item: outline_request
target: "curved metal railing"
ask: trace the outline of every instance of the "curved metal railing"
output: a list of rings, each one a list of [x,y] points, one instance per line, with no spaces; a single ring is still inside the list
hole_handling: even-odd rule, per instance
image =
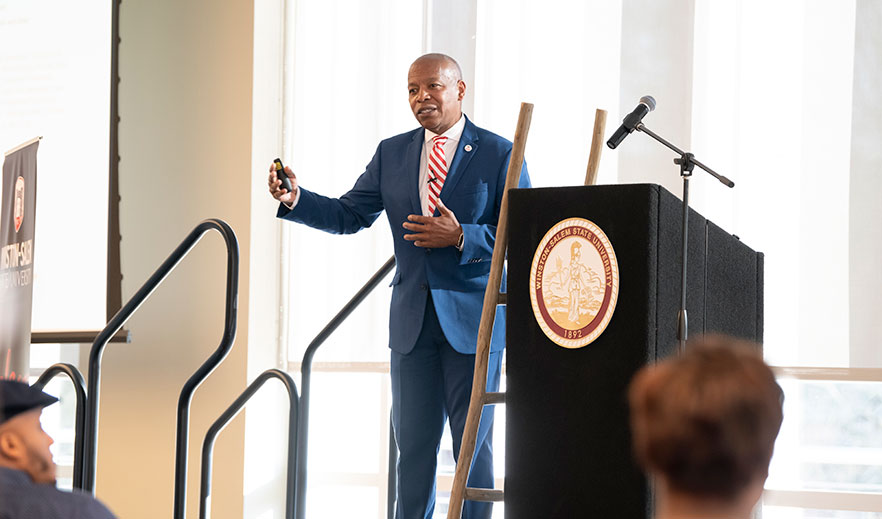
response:
[[[297,480],[296,519],[305,519],[305,497],[307,477],[307,459],[310,387],[312,364],[316,351],[325,341],[382,280],[391,272],[395,265],[395,256],[389,258],[386,262],[320,332],[309,344],[303,356],[301,367],[301,387],[300,414],[298,422],[297,453]]]
[[[83,489],[83,444],[87,398],[84,378],[79,370],[73,365],[66,363],[58,363],[48,367],[32,385],[42,389],[55,377],[62,374],[67,376],[73,384],[76,396],[75,427],[73,477],[73,488]]]
[[[86,412],[84,438],[83,489],[94,493],[96,469],[98,418],[102,353],[110,339],[124,324],[200,240],[204,234],[212,230],[218,231],[224,238],[227,250],[225,320],[223,336],[217,349],[186,382],[179,397],[177,419],[174,509],[174,519],[183,519],[185,511],[188,450],[189,408],[194,391],[220,363],[231,350],[236,330],[238,285],[239,251],[235,234],[228,224],[218,219],[208,219],[198,224],[135,294],[115,315],[94,341],[90,354],[88,380],[88,406]]]
[[[297,427],[299,408],[299,399],[295,382],[289,374],[283,371],[275,369],[269,369],[258,376],[246,389],[212,425],[207,431],[202,450],[202,457],[199,518],[206,519],[210,513],[210,503],[212,468],[212,456],[214,443],[217,436],[230,421],[235,418],[247,402],[263,385],[269,378],[277,378],[284,385],[289,397],[289,421],[286,499],[285,518],[292,519],[295,515],[295,505],[298,496],[296,491]]]
[[[183,519],[185,514],[188,457],[189,409],[194,391],[222,361],[231,350],[236,330],[238,283],[238,244],[235,234],[228,224],[218,219],[209,219],[202,222],[190,233],[117,314],[110,321],[93,343],[89,358],[88,399],[82,385],[82,375],[71,365],[54,365],[42,375],[36,383],[46,382],[59,373],[65,373],[74,380],[79,376],[80,384],[77,390],[77,444],[75,448],[74,486],[93,493],[95,488],[101,364],[104,348],[134,313],[209,230],[217,230],[224,238],[227,248],[225,323],[223,336],[217,349],[186,382],[179,397],[177,419],[174,507],[174,519]],[[286,387],[291,402],[289,412],[289,439],[287,476],[286,517],[305,518],[309,409],[312,364],[316,351],[395,266],[394,255],[383,265],[307,346],[301,365],[301,397],[297,397],[297,386],[287,373],[277,370],[269,370],[260,375],[209,429],[203,447],[200,517],[206,517],[209,509],[211,482],[211,455],[216,437],[237,414],[254,393],[270,378],[278,378]],[[394,442],[390,437],[390,485],[395,485],[391,474]],[[394,489],[390,486],[389,508],[391,514]],[[289,492],[293,485],[296,492]]]

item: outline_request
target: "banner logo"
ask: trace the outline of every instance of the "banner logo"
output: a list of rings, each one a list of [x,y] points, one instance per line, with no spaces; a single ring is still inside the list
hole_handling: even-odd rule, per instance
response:
[[[532,264],[530,277],[531,283],[530,295],[533,311],[538,324],[549,339],[560,346],[567,348],[581,348],[594,341],[604,331],[613,315],[617,299],[619,286],[619,274],[617,260],[611,243],[602,230],[591,221],[580,218],[570,218],[560,222],[550,229],[537,247]]]
[[[17,233],[20,229],[24,219],[25,209],[25,200],[24,196],[25,186],[25,181],[22,176],[18,176],[14,185],[14,192],[13,215],[15,232]]]

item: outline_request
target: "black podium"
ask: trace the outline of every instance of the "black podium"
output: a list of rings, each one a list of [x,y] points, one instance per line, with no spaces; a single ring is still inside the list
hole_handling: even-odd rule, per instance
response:
[[[631,453],[626,390],[631,377],[643,365],[677,352],[677,318],[680,302],[682,201],[660,186],[643,184],[510,190],[509,196],[509,240],[508,259],[505,518],[510,519],[649,518],[652,506],[651,486],[634,462]],[[619,280],[616,307],[604,331],[589,344],[579,348],[563,348],[551,340],[538,323],[530,293],[535,277],[536,249],[558,223],[571,218],[589,220],[604,232],[615,253]],[[690,337],[717,331],[761,343],[763,331],[763,257],[694,211],[689,216],[687,309]]]

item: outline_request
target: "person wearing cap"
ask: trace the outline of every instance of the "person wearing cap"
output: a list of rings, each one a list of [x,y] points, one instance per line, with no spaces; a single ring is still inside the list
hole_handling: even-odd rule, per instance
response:
[[[10,380],[0,380],[0,519],[78,518],[89,519],[111,519],[116,518],[106,507],[90,495],[81,491],[67,492],[56,488],[56,468],[50,449],[53,439],[42,429],[40,418],[43,408],[56,402],[56,398],[22,382]]]

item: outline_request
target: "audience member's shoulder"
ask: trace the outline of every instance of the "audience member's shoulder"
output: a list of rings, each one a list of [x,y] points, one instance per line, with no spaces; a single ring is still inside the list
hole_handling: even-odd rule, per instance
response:
[[[2,514],[0,512],[0,519],[34,518],[38,519],[47,518],[92,519],[116,519],[109,509],[89,494],[78,491],[69,492],[60,490],[50,485],[32,485],[26,489],[19,489],[14,498],[5,495]]]

